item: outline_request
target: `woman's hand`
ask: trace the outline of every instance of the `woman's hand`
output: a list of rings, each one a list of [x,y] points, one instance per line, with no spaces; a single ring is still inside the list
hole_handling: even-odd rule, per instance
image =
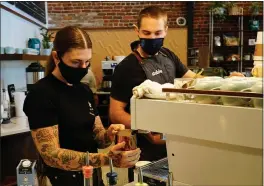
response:
[[[110,139],[112,141],[114,140],[115,136],[120,130],[124,130],[125,128],[126,127],[122,124],[111,124],[107,130],[107,135]]]
[[[128,151],[121,151],[122,147],[123,149],[125,145],[125,142],[121,142],[123,143],[119,143],[113,146],[108,153],[108,157],[112,159],[113,164],[115,167],[124,168],[129,168],[134,166],[138,161],[140,157],[141,150],[138,148],[134,150]]]

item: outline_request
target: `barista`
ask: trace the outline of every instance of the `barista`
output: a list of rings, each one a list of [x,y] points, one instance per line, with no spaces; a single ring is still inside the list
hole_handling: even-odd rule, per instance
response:
[[[151,6],[144,9],[140,12],[137,25],[135,30],[139,40],[132,43],[131,46],[133,52],[124,59],[116,68],[113,77],[110,102],[110,117],[112,122],[122,122],[127,128],[131,128],[130,109],[130,99],[132,95],[132,89],[148,79],[155,81],[161,84],[168,83],[173,83],[175,77],[194,77],[196,74],[189,70],[186,66],[182,64],[179,58],[172,52],[168,49],[163,47],[163,41],[168,32],[167,19],[167,13],[158,7]],[[155,160],[166,157],[166,147],[165,142],[160,140],[160,136],[148,134],[149,135],[139,136],[138,145],[143,147],[141,158],[145,160]],[[156,153],[150,152],[150,148],[154,148]]]
[[[53,186],[83,186],[83,175],[81,171],[85,163],[86,152],[90,151],[90,165],[97,168],[108,165],[109,158],[112,158],[114,166],[119,167],[133,167],[138,160],[140,155],[140,149],[123,152],[119,151],[124,147],[125,143],[120,143],[112,147],[108,153],[98,153],[96,149],[108,147],[114,139],[115,134],[119,131],[124,129],[124,126],[120,124],[113,124],[106,131],[103,126],[95,106],[92,92],[88,86],[79,81],[86,75],[92,55],[92,43],[88,34],[83,30],[77,27],[66,27],[57,32],[54,42],[54,50],[51,55],[47,68],[47,76],[36,83],[34,87],[27,96],[24,103],[24,111],[28,117],[30,127],[33,140],[41,157],[44,162],[44,167],[42,176],[47,176]],[[93,176],[93,186],[104,186],[101,175],[101,169],[95,169]]]
[[[131,128],[130,103],[130,99],[132,96],[132,90],[134,87],[139,85],[147,79],[157,82],[161,84],[168,83],[174,83],[174,78],[193,78],[196,74],[187,68],[173,52],[163,46],[163,42],[168,32],[167,17],[167,13],[159,7],[151,6],[144,9],[140,12],[135,30],[139,40],[132,43],[131,44],[132,53],[127,56],[116,68],[113,76],[110,103],[110,118],[113,123],[123,123],[127,128]],[[141,160],[147,160],[152,161],[167,157],[165,141],[161,140],[159,134],[152,134],[150,133],[146,135],[138,135],[138,146],[142,149]],[[131,174],[130,175],[130,181],[132,181]],[[155,149],[155,153],[153,153],[153,149]]]

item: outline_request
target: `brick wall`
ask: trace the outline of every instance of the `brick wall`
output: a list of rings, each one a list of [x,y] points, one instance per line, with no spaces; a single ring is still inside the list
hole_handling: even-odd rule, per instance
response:
[[[145,7],[151,5],[155,5],[159,6],[168,12],[169,22],[170,27],[177,27],[176,21],[177,17],[182,16],[186,16],[186,2],[123,2],[117,2],[48,2],[49,28],[57,28],[63,27],[67,25],[74,25],[93,28],[114,27],[114,28],[127,27],[135,23],[139,12],[141,10]]]
[[[117,2],[48,2],[49,24],[49,28],[59,28],[68,25],[74,25],[91,28],[123,28],[128,27],[132,24],[136,23],[137,16],[140,10],[149,5],[155,5],[159,6],[168,12],[169,21],[168,21],[169,27],[177,27],[176,21],[177,17],[182,16],[186,17],[187,14],[186,9],[186,2],[172,2],[174,1],[166,2],[122,2]],[[204,46],[208,46],[209,22],[209,16],[208,9],[212,2],[195,2],[194,9],[194,33],[193,37],[194,41],[194,47]],[[237,22],[236,18],[230,18],[223,23],[217,23],[216,29],[237,29]],[[241,1],[235,4],[244,8],[244,14],[248,14],[248,9],[251,2]]]

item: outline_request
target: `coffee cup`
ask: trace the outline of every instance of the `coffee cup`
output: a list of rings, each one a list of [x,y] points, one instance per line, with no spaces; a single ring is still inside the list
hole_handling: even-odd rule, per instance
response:
[[[261,81],[257,81],[252,87],[245,89],[241,90],[241,92],[250,92],[259,93],[263,93],[263,86]],[[252,98],[253,106],[256,108],[263,108],[263,99],[259,98]]]
[[[15,48],[11,47],[5,47],[5,53],[8,54],[14,54],[15,52]]]
[[[1,47],[1,54],[5,54],[5,48],[3,47]]]
[[[15,49],[16,53],[17,54],[23,54],[23,49],[21,48],[17,48]]]
[[[122,130],[117,133],[115,141],[116,144],[119,143],[125,142],[125,146],[120,150],[124,151],[128,151],[137,149],[137,144],[136,135],[133,130],[128,129],[124,129],[126,130]]]
[[[196,81],[194,85],[194,86],[188,88],[188,89],[205,90],[214,90],[221,86],[222,85],[222,81],[223,79],[221,77],[217,78],[213,78],[207,77],[209,78],[202,78]],[[194,98],[195,102],[205,104],[216,104],[220,98],[219,96],[213,96],[195,95]]]
[[[219,87],[219,90],[226,91],[235,91],[240,92],[245,89],[249,88],[254,84],[256,83],[256,80],[247,78],[228,78],[224,80],[222,86]],[[240,98],[234,97],[222,96],[221,98],[222,102],[224,105],[233,106],[248,106],[249,104],[250,99],[246,98]]]

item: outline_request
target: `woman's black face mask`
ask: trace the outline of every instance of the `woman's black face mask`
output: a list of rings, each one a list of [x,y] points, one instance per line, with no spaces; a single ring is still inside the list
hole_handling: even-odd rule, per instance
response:
[[[60,61],[58,65],[61,73],[63,77],[68,83],[72,84],[76,84],[80,83],[81,79],[88,73],[88,66],[85,68],[77,68],[71,67],[65,64],[62,59],[62,57],[57,51],[58,57]]]

